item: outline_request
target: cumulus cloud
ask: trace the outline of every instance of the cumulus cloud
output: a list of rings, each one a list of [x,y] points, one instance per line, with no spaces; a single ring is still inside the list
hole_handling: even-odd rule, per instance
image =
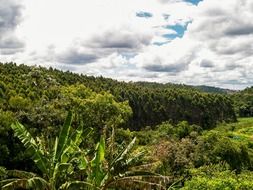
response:
[[[142,51],[143,47],[150,45],[153,41],[155,36],[163,36],[158,33],[161,23],[164,22],[163,17],[155,18],[150,18],[149,21],[143,21],[143,19],[135,15],[144,9],[144,13],[149,13],[149,11],[155,9],[150,14],[156,13],[161,6],[154,0],[147,0],[144,7],[139,5],[143,4],[143,0],[136,3],[121,2],[114,0],[107,2],[96,0],[89,2],[78,0],[74,3],[70,1],[50,0],[40,0],[35,2],[32,0],[26,0],[24,3],[25,9],[24,14],[26,19],[19,28],[18,32],[20,36],[24,36],[27,46],[25,54],[21,55],[23,61],[25,57],[29,57],[29,63],[32,59],[31,52],[36,52],[35,61],[44,56],[47,61],[49,56],[46,57],[47,47],[54,45],[55,48],[53,54],[49,55],[56,66],[58,63],[75,64],[94,63],[115,53],[124,54],[135,54]],[[154,23],[158,24],[153,29]],[[155,8],[151,5],[154,4]]]
[[[20,22],[21,16],[21,5],[16,2],[18,1],[12,0],[1,0],[0,5],[0,29],[1,33],[4,32],[6,32],[6,30],[11,31],[16,28],[17,24]]]
[[[101,75],[127,81],[135,80],[150,81],[213,85],[230,88],[242,88],[253,83],[253,0],[204,0],[199,2],[194,0],[138,0],[134,1],[116,0],[105,1],[97,0],[89,1],[77,0],[73,1],[49,0],[27,0],[23,1],[13,0],[0,0],[0,57],[10,61],[24,62],[28,64],[39,64],[56,67],[86,74]]]
[[[85,64],[94,62],[99,58],[94,54],[90,54],[83,52],[79,52],[75,49],[69,49],[69,50],[59,55],[58,54],[57,61],[58,61],[62,63],[71,64]]]
[[[15,54],[15,53],[23,50],[24,44],[15,34],[15,29],[16,31],[17,26],[21,21],[22,17],[21,16],[22,5],[17,1],[13,0],[0,0],[0,55],[11,54]]]
[[[24,45],[25,44],[14,35],[8,34],[6,34],[6,35],[0,38],[0,54],[5,55],[16,54],[14,53],[23,51]]]
[[[137,32],[133,34],[133,31],[127,31],[126,29],[125,29],[118,30],[118,33],[115,33],[115,29],[114,31],[106,31],[102,34],[97,35],[92,37],[87,41],[85,45],[96,48],[115,49],[120,49],[132,51],[136,51],[142,47],[143,46],[149,45],[152,39],[152,36],[147,34],[143,33],[142,34]]]
[[[214,76],[207,77],[209,81],[216,81],[217,85],[219,82],[227,85],[230,87],[234,85],[231,81],[237,80],[236,84],[241,82],[242,88],[246,84],[245,80],[251,83],[252,79],[250,72],[246,73],[244,72],[252,67],[253,63],[252,51],[253,35],[252,27],[253,23],[252,18],[253,14],[251,7],[252,2],[249,0],[238,1],[234,0],[226,1],[210,0],[206,0],[199,5],[199,12],[190,26],[186,37],[194,40],[197,42],[202,42],[200,49],[199,58],[203,59],[207,56],[213,63],[214,67],[212,67],[214,74]]]
[[[202,61],[201,59],[200,66],[200,67],[209,68],[213,68],[214,66],[213,62],[209,60],[205,59],[203,59]]]
[[[176,74],[187,69],[189,64],[193,60],[194,56],[194,54],[190,54],[188,55],[184,55],[183,57],[179,56],[180,57],[174,56],[172,60],[168,57],[167,56],[167,60],[164,55],[150,57],[150,59],[144,59],[144,61],[141,66],[142,67],[148,71],[159,72],[166,72],[172,74]],[[172,56],[173,56],[172,52],[171,55]],[[138,62],[141,63],[141,62],[142,61]]]
[[[176,82],[181,82],[191,84],[201,84],[221,86],[232,88],[242,88],[252,83],[252,76],[253,58],[252,54],[253,50],[252,15],[253,17],[252,6],[252,2],[248,0],[241,1],[231,0],[226,0],[221,2],[218,0],[205,0],[199,4],[197,11],[193,16],[186,32],[182,39],[177,39],[156,49],[151,49],[154,51],[147,51],[142,55],[137,56],[136,64],[139,64],[150,71],[165,72],[172,76],[176,73]],[[163,81],[170,80],[167,75]],[[185,60],[183,65],[181,59]]]

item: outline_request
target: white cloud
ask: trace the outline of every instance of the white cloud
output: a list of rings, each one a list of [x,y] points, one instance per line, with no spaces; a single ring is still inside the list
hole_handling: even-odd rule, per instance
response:
[[[22,41],[15,36],[15,30],[17,26],[20,22],[22,18],[21,12],[22,8],[22,6],[17,2],[19,1],[11,0],[0,0],[0,55],[5,55],[14,54],[18,52],[23,51],[24,45],[23,41]]]
[[[38,64],[72,70],[76,72],[82,72],[86,74],[102,75],[123,80],[145,80],[163,82],[172,82],[194,84],[202,84],[236,88],[241,88],[253,83],[253,2],[249,0],[203,0],[198,6],[179,0],[94,0],[90,1],[78,0],[71,1],[67,0],[25,0],[21,1],[9,0],[0,0],[0,57],[2,61],[15,61],[19,63]],[[188,23],[188,28],[183,37],[172,40],[163,36],[167,34],[175,35],[176,31],[166,26],[178,24],[184,26]],[[148,18],[135,16],[139,12],[149,13],[153,16]]]
[[[149,70],[162,72],[167,71],[169,76],[164,78],[163,82],[169,81],[172,77],[176,78],[175,82],[179,82],[191,84],[202,84],[220,86],[232,88],[242,88],[252,84],[253,80],[251,69],[253,66],[253,32],[252,28],[253,20],[252,3],[248,0],[241,1],[231,0],[226,0],[222,1],[216,0],[206,0],[200,3],[197,10],[192,18],[194,20],[189,24],[188,29],[182,39],[177,39],[170,43],[164,45],[158,48],[151,47],[142,54],[136,55],[136,63]]]
[[[137,54],[143,51],[143,48],[156,42],[162,43],[168,41],[162,36],[165,34],[173,34],[175,31],[164,28],[166,25],[179,23],[184,24],[190,20],[189,15],[179,10],[182,7],[191,9],[194,7],[182,2],[171,2],[166,6],[156,0],[139,0],[135,1],[111,0],[104,1],[98,0],[89,1],[75,0],[75,2],[68,0],[64,1],[58,0],[40,0],[36,1],[30,0],[26,0],[22,2],[25,8],[23,13],[25,19],[18,28],[17,33],[26,43],[26,52],[22,54],[7,57],[7,59],[14,59],[25,62],[29,64],[43,64],[43,57],[46,57],[44,61],[49,61],[55,65],[64,63],[83,64],[94,62],[101,58],[102,59],[114,53],[125,54],[131,52]],[[136,13],[141,11],[150,12],[153,16],[148,19],[136,17]],[[170,15],[169,18],[165,19],[163,15]],[[47,56],[49,49],[51,54]]]

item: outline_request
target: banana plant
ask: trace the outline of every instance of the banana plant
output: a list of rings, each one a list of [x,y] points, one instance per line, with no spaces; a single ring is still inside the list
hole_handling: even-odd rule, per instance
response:
[[[55,137],[54,146],[47,146],[48,147],[52,147],[49,151],[39,138],[34,139],[32,136],[24,126],[18,122],[11,125],[11,127],[14,131],[15,134],[23,144],[37,167],[41,171],[42,175],[38,175],[31,172],[21,171],[15,170],[7,171],[8,176],[14,177],[13,178],[0,181],[0,186],[2,190],[16,189],[20,188],[24,189],[47,190],[56,190],[64,183],[68,180],[68,176],[74,173],[75,166],[78,165],[78,169],[83,170],[87,168],[88,162],[85,157],[83,151],[79,147],[79,146],[84,138],[91,133],[92,129],[90,128],[83,129],[83,125],[80,125],[71,135],[70,132],[72,120],[72,112],[69,112],[59,135],[59,137]]]
[[[93,156],[87,156],[85,151],[79,148],[79,146],[84,138],[91,133],[92,129],[90,128],[83,129],[82,124],[77,128],[74,133],[70,134],[72,118],[72,113],[69,112],[64,124],[58,137],[55,137],[54,146],[47,146],[41,139],[37,138],[35,140],[25,127],[21,124],[17,122],[11,125],[12,128],[15,134],[24,145],[39,170],[41,171],[42,175],[38,175],[31,172],[12,170],[6,171],[8,176],[13,177],[0,181],[0,186],[2,190],[24,189],[45,190],[74,190],[78,189],[97,190],[104,190],[126,186],[126,189],[134,189],[138,183],[138,189],[153,189],[153,187],[160,189],[165,189],[167,178],[163,176],[148,172],[129,169],[139,158],[143,156],[142,152],[133,156],[129,154],[133,147],[136,141],[136,137],[119,153],[107,151],[111,149],[106,147],[105,137],[101,136],[100,140],[95,147]],[[76,180],[75,175],[80,172],[85,176],[83,180]],[[110,160],[108,154],[116,154]],[[49,149],[48,147],[53,147]]]
[[[106,148],[105,138],[102,136],[96,146],[95,153],[92,159],[88,162],[87,167],[85,171],[87,176],[86,180],[82,181],[68,181],[62,185],[61,189],[75,190],[76,189],[100,190],[113,189],[118,189],[119,186],[121,190],[122,189],[135,189],[137,186],[142,189],[145,187],[145,189],[152,189],[156,186],[156,189],[166,189],[166,183],[168,182],[168,178],[164,176],[157,174],[145,171],[141,171],[129,170],[129,166],[132,166],[139,158],[143,156],[143,152],[129,157],[129,154],[133,147],[136,141],[136,137],[119,153],[115,156],[113,160],[106,159],[106,151],[110,149]]]

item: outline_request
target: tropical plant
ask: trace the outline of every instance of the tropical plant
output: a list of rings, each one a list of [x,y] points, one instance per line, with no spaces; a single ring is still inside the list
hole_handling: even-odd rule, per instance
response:
[[[24,126],[18,122],[11,125],[11,127],[14,131],[15,134],[20,140],[23,144],[33,160],[35,164],[42,174],[38,175],[31,172],[22,171],[14,170],[7,171],[7,175],[13,178],[3,180],[0,182],[0,186],[4,190],[20,188],[27,189],[54,190],[59,188],[68,178],[68,177],[74,173],[75,167],[73,166],[78,165],[78,169],[83,169],[87,166],[87,161],[83,155],[83,153],[79,146],[83,139],[90,133],[92,129],[90,128],[83,129],[82,124],[70,135],[70,131],[72,119],[72,114],[73,113],[69,112],[59,136],[55,138],[54,146],[48,145],[41,139],[37,138],[35,140],[32,136]]]
[[[69,112],[59,136],[55,138],[54,147],[37,137],[35,140],[24,126],[18,122],[11,125],[11,127],[14,131],[15,134],[21,141],[37,167],[41,173],[41,175],[30,172],[17,170],[6,170],[2,169],[2,173],[8,176],[9,178],[0,181],[0,186],[3,190],[23,188],[22,189],[54,190],[59,189],[63,190],[70,189],[97,189],[104,190],[110,188],[114,188],[127,186],[147,188],[158,187],[164,190],[168,179],[163,176],[149,172],[131,169],[131,166],[134,166],[136,162],[143,154],[143,152],[133,155],[129,154],[133,147],[136,141],[136,137],[124,148],[120,151],[116,151],[110,147],[114,145],[113,135],[109,138],[110,143],[108,149],[106,147],[105,137],[101,136],[100,140],[93,151],[92,156],[88,155],[87,151],[81,150],[79,147],[82,141],[92,130],[91,128],[83,129],[82,124],[77,128],[74,133],[70,134],[72,118],[72,113]],[[109,156],[107,155],[115,153],[115,156]],[[80,179],[80,176],[85,176],[84,178]],[[110,150],[109,152],[105,150]]]
[[[62,187],[62,189],[90,189],[94,190],[119,189],[143,189],[145,186],[145,189],[154,189],[154,187],[160,189],[166,189],[166,185],[169,179],[170,178],[157,174],[141,170],[134,170],[135,167],[131,168],[131,166],[137,166],[135,164],[138,159],[143,156],[143,151],[135,155],[130,155],[130,151],[131,151],[136,141],[135,137],[130,143],[111,159],[110,158],[106,159],[106,147],[105,138],[101,137],[99,142],[97,143],[95,151],[93,158],[89,162],[87,168],[85,171],[87,176],[86,180],[82,181],[67,181]]]

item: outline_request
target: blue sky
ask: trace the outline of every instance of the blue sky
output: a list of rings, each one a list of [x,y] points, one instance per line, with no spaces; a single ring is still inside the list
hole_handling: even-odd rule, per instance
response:
[[[140,17],[149,18],[153,16],[152,13],[143,11],[139,11],[141,12],[137,12],[136,15],[138,17]]]
[[[190,2],[196,5],[201,1],[203,0],[185,0],[186,2]]]
[[[187,25],[188,27],[189,22],[184,25],[177,24],[175,25],[169,25],[165,27],[168,29],[170,29],[175,31],[177,33],[175,34],[165,34],[164,37],[165,37],[171,40],[171,39],[175,39],[177,37],[181,38],[183,37],[186,30],[187,30]]]

